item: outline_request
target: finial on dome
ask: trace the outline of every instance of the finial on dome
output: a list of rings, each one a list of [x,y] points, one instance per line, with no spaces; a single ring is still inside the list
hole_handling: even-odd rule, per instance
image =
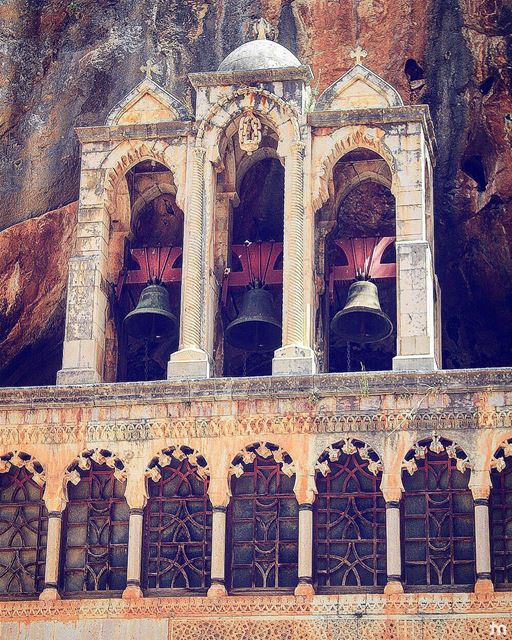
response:
[[[253,22],[252,27],[254,38],[259,40],[263,40],[267,39],[272,40],[274,36],[274,30],[271,24],[267,20],[263,18],[259,18]]]
[[[362,60],[368,56],[368,52],[359,45],[354,49],[350,50],[349,54],[351,58],[355,60],[355,64],[358,65],[362,64]]]

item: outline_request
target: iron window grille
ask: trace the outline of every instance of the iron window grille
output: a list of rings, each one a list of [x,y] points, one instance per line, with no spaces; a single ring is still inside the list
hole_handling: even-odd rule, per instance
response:
[[[210,584],[212,508],[208,496],[208,477],[199,475],[197,466],[190,463],[187,458],[180,460],[172,457],[169,465],[159,469],[160,480],[148,480],[149,499],[144,512],[144,589],[180,589],[196,591],[205,591]]]
[[[266,442],[263,446],[253,445],[247,448],[245,455],[250,454],[243,464],[243,472],[239,477],[233,476],[231,480],[232,495],[228,509],[228,583],[231,590],[294,588],[298,580],[298,505],[293,489],[295,481],[295,474],[287,475],[283,470],[292,462],[288,454],[284,454],[284,463],[275,461],[274,454],[279,448]],[[259,454],[258,450],[264,452],[264,456]]]
[[[468,486],[470,471],[463,460],[457,457],[454,444],[435,435],[434,440],[421,443],[415,448],[421,455],[416,455],[412,474],[405,471],[402,476],[404,491],[401,507],[403,566],[405,586],[427,586],[431,588],[447,588],[455,586],[472,586],[475,580],[474,515],[473,496]]]
[[[10,596],[36,597],[44,588],[44,580],[47,534],[47,512],[43,499],[43,488],[34,482],[32,475],[26,468],[12,465],[7,473],[0,473],[0,594]]]
[[[81,478],[77,485],[68,483],[68,502],[63,519],[63,545],[61,579],[63,589],[65,593],[114,591],[123,590],[126,586],[126,572],[127,568],[129,509],[124,496],[125,484],[114,477],[114,469],[104,464],[99,464],[90,459],[90,468],[86,470],[76,468]]]
[[[489,504],[490,512],[491,550],[492,568],[492,580],[496,586],[506,589],[512,589],[512,466],[509,459],[505,461],[505,456],[510,454],[510,445],[506,445],[507,449],[504,456],[503,447],[498,451],[496,457],[499,461],[503,461],[501,467],[491,469],[491,481],[492,485]]]
[[[319,461],[321,467],[324,462],[323,471],[317,470],[316,477],[317,495],[313,506],[314,520],[315,575],[318,589],[331,589],[356,590],[361,587],[378,588],[386,584],[386,527],[385,502],[380,489],[382,472],[375,468],[376,453],[369,454],[362,442],[353,441],[349,444],[358,451],[348,454],[341,450],[343,443],[338,443],[322,454]],[[360,449],[365,451],[361,457]]]

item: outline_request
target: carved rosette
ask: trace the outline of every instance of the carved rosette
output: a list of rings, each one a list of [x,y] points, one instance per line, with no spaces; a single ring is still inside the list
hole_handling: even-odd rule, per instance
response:
[[[271,443],[261,441],[248,446],[235,457],[229,469],[229,476],[241,477],[245,471],[245,467],[251,464],[258,455],[265,459],[273,456],[275,462],[281,465],[281,470],[286,476],[291,477],[295,472],[295,465],[290,455],[279,446]]]
[[[328,446],[321,454],[315,466],[315,470],[320,472],[325,478],[331,470],[328,462],[336,462],[339,458],[341,453],[348,455],[358,454],[363,461],[368,461],[368,471],[376,476],[383,471],[383,465],[377,453],[367,444],[351,438],[347,438]]]
[[[152,459],[145,472],[145,476],[157,483],[161,478],[161,472],[164,467],[168,466],[172,463],[173,459],[180,462],[187,459],[190,464],[196,468],[197,475],[202,479],[206,479],[210,474],[208,465],[204,457],[195,450],[189,447],[183,445],[176,447],[171,447],[164,449],[160,452]]]
[[[12,467],[23,468],[23,467],[31,474],[34,481],[38,486],[43,487],[45,483],[46,479],[43,467],[34,457],[29,454],[16,450],[0,457],[0,473],[8,473]]]
[[[119,457],[107,450],[97,448],[82,452],[67,468],[64,477],[64,487],[69,481],[74,485],[78,485],[82,477],[81,476],[79,470],[88,471],[91,467],[91,460],[100,465],[105,465],[114,470],[114,476],[118,481],[125,482],[127,475],[124,462]]]
[[[416,461],[425,458],[428,451],[438,454],[446,452],[448,458],[456,460],[456,469],[462,473],[469,469],[473,468],[466,454],[457,444],[450,440],[439,436],[435,430],[429,439],[416,443],[406,456],[402,464],[402,469],[407,471],[412,476],[418,469]]]

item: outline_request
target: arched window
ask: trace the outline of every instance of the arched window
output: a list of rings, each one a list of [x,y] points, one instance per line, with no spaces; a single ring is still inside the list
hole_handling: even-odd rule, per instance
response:
[[[496,586],[500,585],[510,590],[512,583],[512,462],[509,457],[512,453],[512,443],[506,442],[499,448],[492,461],[491,481],[492,485],[489,505],[491,538],[492,576],[493,581]]]
[[[121,590],[126,587],[129,509],[124,496],[125,488],[123,463],[108,451],[86,451],[68,469],[68,502],[63,519],[63,544],[61,580],[63,590],[67,593],[94,591]]]
[[[229,556],[230,562],[229,582],[231,589],[247,589],[251,588],[270,589],[281,587],[295,587],[298,579],[298,505],[293,491],[295,476],[290,456],[275,445],[268,443],[255,443],[236,457],[231,468],[231,498],[228,509]]]
[[[316,566],[316,580],[319,587],[337,588],[378,587],[386,584],[386,535],[385,502],[380,489],[382,466],[376,454],[366,445],[356,440],[347,440],[331,445],[320,457],[317,466],[316,479],[317,495],[314,505],[314,543]]]
[[[149,498],[144,514],[144,588],[206,590],[210,585],[212,508],[208,496],[208,472],[205,459],[187,447],[164,450],[149,466],[147,473]]]
[[[43,499],[44,474],[41,465],[27,454],[15,452],[0,457],[0,595],[30,595],[34,596],[43,590],[46,549],[47,525],[47,513]]]
[[[468,486],[470,474],[467,458],[455,444],[434,434],[431,439],[420,442],[407,455],[404,462],[405,470],[402,477],[404,493],[401,505],[404,577],[406,586],[421,586],[438,587],[460,585],[473,585],[475,578],[474,520],[473,496]]]

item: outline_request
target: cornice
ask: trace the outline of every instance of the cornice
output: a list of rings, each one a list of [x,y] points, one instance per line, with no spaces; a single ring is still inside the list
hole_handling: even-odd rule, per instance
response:
[[[188,74],[188,77],[195,90],[202,87],[221,86],[250,85],[256,83],[283,82],[284,81],[301,81],[308,83],[312,80],[313,76],[311,69],[306,65],[301,66],[271,69],[251,70],[220,72],[198,72]]]
[[[186,121],[173,121],[171,122],[162,122],[149,124],[79,127],[75,128],[79,141],[83,144],[99,142],[119,141],[129,139],[144,139],[142,140],[169,138],[186,136],[192,131],[193,123]]]

